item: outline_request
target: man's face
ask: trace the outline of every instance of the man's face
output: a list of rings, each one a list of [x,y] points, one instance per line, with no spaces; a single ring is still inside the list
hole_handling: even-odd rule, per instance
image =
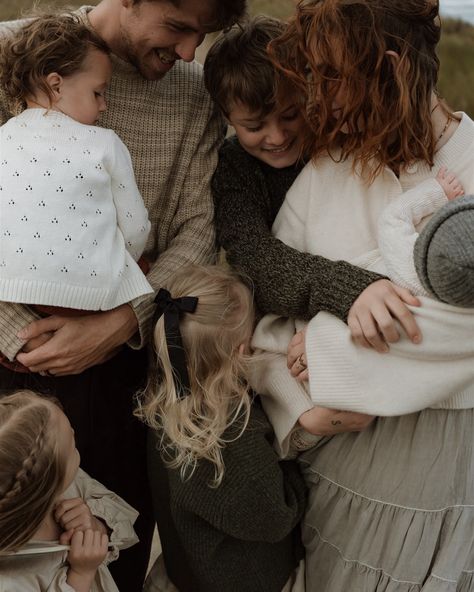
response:
[[[161,78],[172,68],[176,60],[181,59],[188,62],[193,61],[196,48],[201,44],[206,34],[216,28],[212,25],[215,15],[214,0],[181,0],[176,6],[167,0],[143,0],[138,4],[133,5],[130,0],[122,0],[122,7],[120,23],[120,55],[135,66],[145,79],[154,80]]]

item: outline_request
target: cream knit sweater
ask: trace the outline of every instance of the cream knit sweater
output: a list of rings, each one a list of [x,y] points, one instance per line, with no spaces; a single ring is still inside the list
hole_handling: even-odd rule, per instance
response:
[[[165,77],[157,81],[147,81],[128,63],[112,54],[113,71],[111,83],[107,96],[108,109],[102,116],[100,125],[115,131],[130,151],[137,184],[149,214],[151,230],[144,254],[153,265],[146,278],[156,291],[181,266],[187,263],[208,261],[215,253],[212,199],[210,189],[210,180],[217,164],[217,150],[224,136],[224,123],[215,110],[203,84],[201,66],[195,62],[191,63],[178,62]],[[12,361],[23,344],[15,335],[19,330],[37,317],[27,306],[3,303],[0,306],[0,350]],[[152,297],[145,296],[132,302],[139,324],[139,339],[130,344],[134,347],[142,346],[149,335],[152,314],[154,309]],[[0,90],[0,123],[4,123],[10,116]],[[19,21],[0,24],[0,35],[8,33],[9,28],[19,26]],[[91,8],[83,8],[78,11],[88,23],[87,12]]]
[[[414,345],[404,337],[385,355],[353,345],[348,327],[329,313],[320,313],[309,323],[306,342],[310,380],[311,399],[302,386],[292,379],[286,367],[286,356],[271,357],[254,385],[270,395],[261,399],[275,428],[279,443],[285,448],[288,436],[301,414],[316,404],[328,407],[384,415],[408,413],[428,407],[461,408],[474,406],[474,315],[471,310],[455,308],[423,297],[423,307],[414,310],[424,338],[422,344]],[[444,203],[445,199],[432,178],[443,164],[459,177],[467,193],[474,193],[474,123],[464,114],[461,123],[452,138],[436,155],[433,171],[423,163],[407,168],[398,179],[389,171],[384,171],[369,188],[351,174],[351,162],[335,163],[330,159],[320,158],[317,163],[306,167],[288,193],[274,226],[275,235],[298,250],[314,252],[336,259],[346,259],[380,272],[386,269],[378,247],[382,248],[395,279],[419,294],[425,294],[416,277],[411,250],[417,234],[407,221],[414,215],[415,223]],[[296,326],[291,320],[267,316],[257,328],[253,341],[255,347],[274,352],[284,352]],[[416,208],[407,208],[406,196],[398,197],[401,191],[410,191],[409,200],[415,200]],[[381,242],[376,232],[379,226],[383,230]],[[297,330],[304,325],[296,322]]]
[[[60,112],[41,109],[27,109],[0,127],[0,300],[28,304],[48,305],[88,310],[107,310],[153,291],[136,262],[144,250],[150,227],[148,215],[136,186],[129,151],[113,131],[79,123]]]

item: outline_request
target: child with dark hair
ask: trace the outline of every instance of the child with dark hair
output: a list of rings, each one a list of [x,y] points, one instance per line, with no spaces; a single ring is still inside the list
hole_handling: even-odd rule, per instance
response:
[[[331,260],[323,256],[299,251],[283,243],[271,234],[271,227],[289,189],[303,168],[306,160],[303,148],[306,127],[302,113],[305,106],[297,96],[277,98],[278,78],[267,52],[267,45],[287,29],[283,22],[258,16],[242,26],[235,26],[221,36],[209,50],[204,67],[206,87],[236,132],[236,136],[227,139],[220,153],[218,166],[213,179],[217,235],[230,263],[250,277],[255,287],[256,302],[261,311],[296,318],[309,319],[322,310],[332,313],[342,320],[360,328],[357,340],[369,343],[379,351],[385,348],[385,343],[398,340],[400,327],[415,341],[419,331],[407,304],[418,305],[418,300],[405,289],[397,286],[379,274],[355,266],[343,260]],[[318,408],[320,433],[331,434],[340,431],[339,422],[342,414]],[[344,430],[362,430],[372,418],[354,413],[344,413]],[[326,191],[321,186],[314,191]]]

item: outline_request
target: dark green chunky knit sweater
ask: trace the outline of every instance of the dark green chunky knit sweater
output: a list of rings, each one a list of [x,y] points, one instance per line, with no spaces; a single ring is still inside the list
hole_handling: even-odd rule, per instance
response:
[[[271,227],[288,190],[301,170],[302,164],[282,169],[273,168],[245,152],[235,136],[226,140],[220,152],[218,166],[213,178],[212,185],[216,209],[216,226],[218,242],[226,251],[228,261],[252,280],[257,304],[262,313],[270,313],[308,320],[324,309],[345,321],[353,303],[365,288],[382,276],[354,266],[344,261],[331,261],[321,256],[301,253],[286,245],[271,235]]]
[[[214,476],[214,466],[208,462],[200,462],[191,478],[183,481],[178,470],[168,469],[168,477],[171,509],[175,526],[185,554],[178,559],[188,564],[194,574],[193,592],[280,592],[303,554],[298,525],[305,509],[306,491],[303,479],[294,461],[280,461],[271,445],[273,435],[269,422],[258,404],[254,404],[248,426],[241,437],[229,442],[223,450],[225,473],[221,485],[215,489],[209,486]],[[235,430],[226,433],[226,437],[235,437]]]

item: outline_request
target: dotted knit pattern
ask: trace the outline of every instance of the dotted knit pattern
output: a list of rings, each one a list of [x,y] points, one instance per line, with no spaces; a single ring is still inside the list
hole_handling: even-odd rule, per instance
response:
[[[90,310],[106,310],[153,291],[136,263],[144,249],[150,226],[147,213],[135,182],[130,156],[124,144],[113,131],[78,123],[62,113],[40,109],[29,109],[10,120],[0,128],[0,299],[6,301],[69,307]]]
[[[131,154],[136,181],[149,214],[151,229],[144,255],[152,265],[146,277],[155,290],[166,283],[167,279],[181,266],[187,263],[208,261],[215,253],[212,201],[210,191],[210,179],[217,163],[217,150],[223,138],[223,121],[215,112],[202,80],[202,69],[196,62],[190,63],[177,62],[173,68],[162,80],[146,81],[127,63],[112,55],[113,70],[111,84],[107,94],[108,109],[102,116],[100,125],[113,130],[126,145]],[[0,350],[12,360],[23,344],[15,335],[19,330],[37,317],[31,310],[18,304],[0,303]],[[141,347],[149,336],[154,309],[152,296],[145,296],[131,301],[139,323],[139,338],[129,344],[133,347]],[[4,123],[10,116],[0,89],[0,123]],[[19,25],[21,21],[0,24],[0,36]],[[87,7],[78,11],[87,25]]]

